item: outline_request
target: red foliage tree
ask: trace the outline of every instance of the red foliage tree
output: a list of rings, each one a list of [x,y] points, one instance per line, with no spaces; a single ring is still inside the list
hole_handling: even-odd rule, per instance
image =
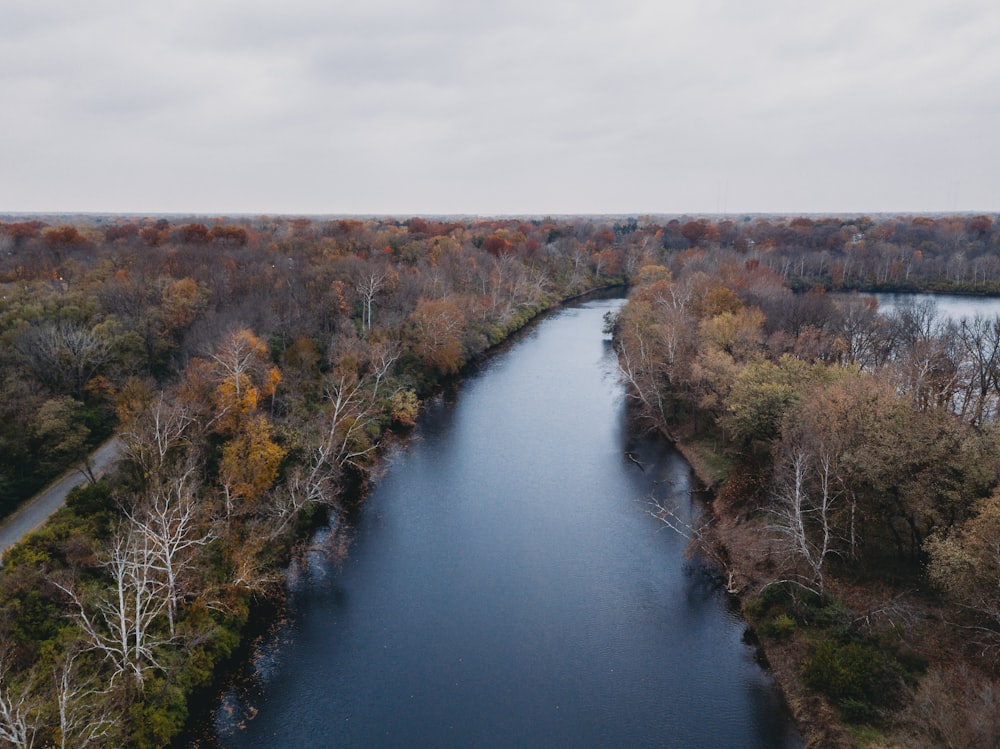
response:
[[[208,244],[213,237],[207,227],[203,224],[195,224],[193,223],[182,226],[177,229],[177,238],[184,244]]]
[[[50,247],[66,247],[84,244],[86,240],[74,226],[63,226],[46,231],[43,236],[46,244]]]
[[[108,227],[105,231],[105,241],[109,243],[119,242],[128,243],[133,241],[139,236],[140,230],[136,224],[132,223],[117,225]]]
[[[217,243],[233,247],[242,247],[246,245],[248,240],[248,235],[245,229],[232,225],[221,225],[214,227],[211,231],[211,237]]]
[[[512,243],[504,237],[497,234],[491,234],[484,239],[482,245],[483,249],[495,256],[508,255],[513,254],[514,250]]]
[[[690,248],[696,246],[698,242],[706,233],[706,227],[703,223],[695,221],[688,221],[681,228],[681,234],[689,243]]]
[[[27,241],[38,237],[41,229],[46,225],[42,222],[37,220],[26,222],[16,222],[3,225],[3,232],[14,240],[15,247]]]

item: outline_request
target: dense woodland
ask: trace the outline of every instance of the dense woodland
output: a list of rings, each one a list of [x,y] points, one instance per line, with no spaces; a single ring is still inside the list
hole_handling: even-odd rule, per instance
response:
[[[236,646],[253,601],[281,594],[281,570],[314,525],[358,498],[384,438],[413,424],[422,397],[543,310],[564,299],[609,284],[632,284],[631,302],[614,322],[623,370],[642,418],[674,438],[700,447],[705,463],[727,477],[716,502],[749,529],[737,555],[714,554],[732,588],[750,593],[762,631],[803,646],[804,681],[855,723],[934,736],[916,717],[961,680],[970,705],[987,700],[1000,620],[997,414],[1000,397],[1000,322],[985,319],[945,325],[927,308],[910,308],[886,319],[863,297],[830,295],[824,289],[935,289],[1000,292],[1000,235],[989,216],[940,218],[521,220],[102,219],[48,225],[40,220],[0,223],[0,511],[8,513],[61,470],[81,463],[96,443],[117,433],[126,456],[116,474],[77,491],[48,524],[5,555],[0,584],[0,746],[163,747],[187,719],[187,699]],[[934,616],[976,634],[965,668],[931,662],[897,633],[929,618]],[[878,613],[854,611],[841,591],[845,583],[878,587],[888,602]],[[699,541],[712,529],[684,529]]]

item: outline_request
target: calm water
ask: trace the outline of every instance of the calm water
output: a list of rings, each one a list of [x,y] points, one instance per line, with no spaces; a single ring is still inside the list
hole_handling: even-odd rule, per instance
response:
[[[949,318],[957,321],[963,318],[971,319],[977,315],[984,317],[991,318],[1000,313],[1000,298],[994,297],[978,297],[949,294],[902,294],[876,293],[871,295],[877,299],[880,311],[889,312],[900,304],[909,302],[918,303],[928,301],[934,302],[938,315],[943,319]]]
[[[802,746],[770,681],[741,640],[745,627],[707,576],[683,559],[684,543],[647,513],[650,497],[674,503],[683,514],[693,512],[690,469],[677,454],[654,442],[630,438],[611,345],[601,334],[603,314],[620,300],[591,302],[549,317],[505,352],[494,357],[453,394],[430,403],[411,442],[390,455],[390,465],[354,521],[350,549],[345,561],[333,566],[317,555],[295,584],[290,619],[259,645],[246,671],[222,697],[213,715],[216,738],[198,745],[236,748],[373,747],[785,747]],[[645,472],[624,457],[630,448],[645,465]]]

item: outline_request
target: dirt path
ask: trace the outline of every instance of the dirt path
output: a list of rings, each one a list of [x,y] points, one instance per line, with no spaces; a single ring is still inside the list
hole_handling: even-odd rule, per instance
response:
[[[41,491],[0,524],[0,560],[5,551],[20,540],[25,535],[41,526],[50,515],[62,506],[70,490],[86,481],[88,477],[79,469],[73,469]],[[91,466],[95,476],[101,475],[120,458],[123,448],[121,441],[117,437],[113,437],[96,449],[90,456]]]

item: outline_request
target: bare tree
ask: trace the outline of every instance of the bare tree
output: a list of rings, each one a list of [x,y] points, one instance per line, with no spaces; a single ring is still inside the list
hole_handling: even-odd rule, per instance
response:
[[[386,280],[386,276],[384,272],[377,270],[372,270],[356,283],[356,290],[362,298],[363,308],[362,326],[364,330],[370,330],[372,323],[372,308],[375,297],[383,286]]]
[[[272,510],[272,533],[281,534],[301,510],[308,506],[317,505],[331,507],[336,505],[341,475],[346,467],[363,468],[361,460],[376,450],[378,445],[368,437],[368,431],[375,423],[377,412],[375,397],[378,388],[397,356],[394,349],[386,348],[376,352],[375,371],[372,378],[358,378],[353,375],[344,375],[327,381],[325,391],[326,411],[306,440],[308,444],[307,458],[304,464],[293,467],[285,481],[276,492]]]
[[[195,418],[191,409],[175,399],[168,398],[162,391],[155,402],[137,413],[131,414],[124,420],[121,436],[125,449],[126,456],[138,466],[147,482],[153,484],[161,482],[171,451],[187,443],[189,429]]]
[[[77,649],[70,649],[54,668],[55,698],[59,721],[59,749],[86,749],[109,735],[115,723],[109,711],[107,702],[101,699],[107,692],[97,687],[97,680],[94,676],[86,677],[82,676],[76,660],[80,654]]]
[[[958,408],[960,415],[976,427],[997,414],[997,399],[1000,395],[1000,317],[990,320],[977,316],[970,320],[963,319],[954,329],[954,338],[961,347],[966,365],[963,391]]]
[[[372,395],[372,399],[376,398],[382,382],[386,378],[400,356],[398,344],[387,342],[380,342],[372,346],[372,352],[371,359],[374,379]]]
[[[670,438],[664,395],[669,384],[668,374],[668,365],[662,358],[663,352],[654,339],[654,332],[636,321],[627,331],[623,331],[618,347],[618,360],[620,374],[627,387],[627,396],[639,404],[644,416],[648,418]]]
[[[111,586],[87,600],[71,587],[56,583],[70,598],[76,609],[75,615],[92,649],[103,655],[110,663],[113,670],[111,682],[122,676],[141,691],[149,669],[160,668],[157,653],[172,640],[161,634],[157,624],[167,605],[165,586],[158,571],[156,549],[149,534],[140,531],[129,522],[116,535],[108,551],[104,565],[111,577]]]
[[[513,302],[516,297],[516,286],[519,279],[515,276],[519,270],[523,276],[523,266],[519,263],[516,255],[508,254],[502,254],[493,258],[492,267],[489,272],[489,307],[484,309],[484,314],[488,313],[505,323],[510,317],[513,307]]]
[[[151,499],[141,511],[128,515],[134,531],[143,535],[150,548],[149,562],[154,570],[162,575],[170,638],[174,638],[178,606],[186,592],[186,581],[197,562],[196,551],[210,542],[215,537],[211,529],[205,529],[199,521],[199,510],[195,497],[196,487],[193,481],[193,471],[189,469],[166,485],[155,490]]]
[[[231,389],[232,401],[227,407],[243,408],[243,402],[247,389],[253,386],[254,378],[264,383],[271,370],[268,365],[268,353],[266,343],[248,329],[239,329],[229,335],[211,358],[215,363],[216,375],[220,383]]]
[[[945,747],[957,749],[988,749],[1000,745],[1000,683],[962,663],[931,666],[912,694],[912,700],[901,715],[902,723],[916,733],[912,747]]]
[[[834,332],[843,350],[843,359],[847,362],[857,365],[861,370],[871,372],[884,362],[889,353],[889,342],[886,334],[887,322],[878,312],[877,303],[874,299],[852,294],[837,298],[834,302],[840,313],[837,327]]]
[[[734,594],[738,593],[745,587],[745,583],[738,582],[739,573],[731,563],[725,551],[713,536],[711,518],[704,515],[700,516],[693,523],[686,520],[673,508],[658,500],[650,499],[650,507],[649,514],[661,521],[667,527],[688,541],[690,553],[697,554],[711,562],[725,578],[727,592]]]
[[[773,496],[774,514],[771,529],[787,540],[787,551],[795,558],[805,563],[810,573],[810,583],[816,586],[820,596],[824,591],[824,566],[828,557],[835,553],[834,542],[833,514],[839,495],[835,488],[835,480],[832,469],[833,459],[829,451],[819,450],[814,456],[801,444],[786,445],[777,470],[778,480]]]
[[[322,457],[323,462],[344,468],[348,466],[361,468],[360,459],[374,451],[378,446],[367,438],[366,430],[375,422],[376,412],[372,396],[366,390],[367,381],[363,378],[349,378],[343,375],[339,379],[328,381],[325,396],[328,406],[325,422],[324,436],[318,446],[318,456]]]
[[[74,396],[82,397],[86,383],[111,359],[111,344],[107,337],[101,334],[96,326],[91,328],[65,320],[31,327],[16,339],[15,346],[34,375],[41,381],[59,390],[68,388]]]
[[[33,747],[39,724],[36,704],[31,690],[23,687],[17,690],[13,689],[9,679],[9,669],[5,658],[0,658],[0,740],[5,741],[17,749],[29,749]]]

